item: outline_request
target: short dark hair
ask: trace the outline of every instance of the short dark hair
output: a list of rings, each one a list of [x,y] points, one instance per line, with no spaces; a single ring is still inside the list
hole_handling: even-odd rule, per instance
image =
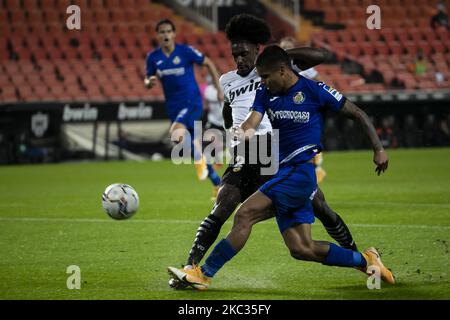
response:
[[[289,68],[291,68],[291,60],[287,52],[277,45],[270,45],[265,48],[259,55],[256,60],[255,66],[264,68],[268,67],[272,70],[278,68],[283,64]]]
[[[225,30],[228,40],[233,43],[233,42],[246,41],[255,45],[260,44],[266,44],[270,40],[271,36],[271,32],[270,28],[265,21],[255,16],[248,14],[242,13],[244,14],[239,14],[231,18],[227,24]]]
[[[161,20],[157,23],[155,27],[155,31],[158,32],[159,27],[164,24],[168,24],[171,25],[173,31],[175,32],[176,30],[174,23],[169,19],[163,19]]]

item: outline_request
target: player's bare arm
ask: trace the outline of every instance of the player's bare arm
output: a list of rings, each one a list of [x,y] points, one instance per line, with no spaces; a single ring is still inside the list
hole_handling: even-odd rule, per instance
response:
[[[295,65],[302,70],[306,70],[310,68],[320,64],[326,61],[328,57],[329,53],[327,50],[319,48],[305,47],[294,47],[296,48],[286,49],[286,51],[293,60]]]
[[[232,114],[232,109],[229,103],[225,101],[222,110],[222,114],[224,122],[224,128],[226,129],[230,129],[232,125],[233,121]]]
[[[217,97],[219,101],[223,101],[224,99],[223,93],[219,82],[219,74],[215,65],[211,59],[205,56],[204,62],[203,65],[206,66],[213,80],[213,83],[217,91]]]
[[[232,133],[236,140],[249,139],[255,134],[256,130],[261,122],[263,118],[263,114],[257,111],[251,111],[248,115],[244,122],[242,122],[240,126],[232,128]]]
[[[374,127],[366,113],[352,102],[347,99],[344,105],[341,110],[341,112],[350,118],[354,119],[358,121],[369,138],[371,142],[374,151],[374,155],[373,160],[376,165],[376,171],[378,175],[387,170],[388,166],[388,156],[383,147]]]
[[[144,84],[146,88],[150,89],[154,87],[156,83],[157,77],[155,76],[146,76],[144,80]]]

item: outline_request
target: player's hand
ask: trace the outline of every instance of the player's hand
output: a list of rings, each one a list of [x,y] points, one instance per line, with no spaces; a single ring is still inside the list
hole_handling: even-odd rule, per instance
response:
[[[240,126],[234,126],[230,129],[231,135],[232,133],[232,138],[234,141],[238,141],[244,138],[244,132]]]
[[[152,76],[148,78],[145,78],[144,83],[145,87],[151,89],[156,83],[157,78],[156,76]]]
[[[376,165],[376,169],[375,170],[377,173],[379,175],[386,170],[387,170],[388,166],[388,156],[384,149],[380,149],[382,150],[378,150],[374,151],[374,155],[373,160]]]

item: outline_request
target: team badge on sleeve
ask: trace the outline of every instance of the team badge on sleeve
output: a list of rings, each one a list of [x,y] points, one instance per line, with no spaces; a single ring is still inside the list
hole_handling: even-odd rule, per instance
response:
[[[323,89],[329,93],[338,101],[340,101],[342,99],[343,95],[338,91],[334,88],[330,86],[328,86],[324,83],[320,83],[319,85],[321,85]]]
[[[200,58],[203,54],[195,48],[191,46],[189,46],[195,54],[199,56]]]
[[[293,97],[293,102],[296,104],[300,104],[304,102],[305,98],[305,96],[303,92],[300,91],[296,93]]]

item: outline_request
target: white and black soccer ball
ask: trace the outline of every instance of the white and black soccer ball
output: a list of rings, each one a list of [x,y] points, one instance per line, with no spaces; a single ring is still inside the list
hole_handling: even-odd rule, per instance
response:
[[[105,190],[102,195],[102,205],[107,214],[112,218],[116,220],[122,220],[131,218],[137,211],[139,206],[139,198],[137,193],[134,188],[129,185],[125,184],[116,183],[108,186]]]

